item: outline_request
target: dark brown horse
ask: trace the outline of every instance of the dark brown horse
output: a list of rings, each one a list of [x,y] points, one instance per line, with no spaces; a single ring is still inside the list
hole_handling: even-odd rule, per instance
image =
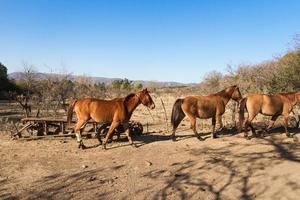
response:
[[[256,133],[251,123],[258,113],[268,116],[272,116],[271,121],[266,131],[268,131],[273,127],[276,120],[281,114],[284,118],[284,126],[286,134],[289,138],[290,134],[288,131],[288,116],[291,111],[296,104],[300,101],[300,92],[296,92],[292,93],[281,93],[273,95],[259,94],[251,95],[243,99],[240,104],[239,119],[240,123],[239,128],[239,132],[242,132],[242,127],[244,123],[244,112],[246,107],[249,115],[247,120],[245,124],[244,132],[244,136],[248,138],[248,125],[251,129],[254,137]]]
[[[133,93],[124,98],[116,98],[112,100],[103,100],[99,99],[89,98],[74,100],[69,105],[67,121],[70,124],[74,110],[77,116],[77,122],[75,126],[75,131],[78,143],[79,143],[79,148],[85,148],[81,136],[81,131],[89,120],[92,119],[98,123],[112,123],[103,144],[103,148],[106,149],[106,144],[108,140],[112,135],[115,129],[121,124],[122,124],[125,130],[125,133],[130,143],[133,144],[129,131],[129,121],[134,110],[141,104],[142,104],[154,110],[155,105],[147,89],[143,89],[145,90],[140,91],[135,94]]]
[[[176,140],[175,136],[175,132],[177,128],[180,123],[186,115],[190,120],[190,126],[193,131],[198,139],[202,139],[198,134],[196,130],[196,118],[205,119],[212,118],[212,127],[213,125],[212,134],[212,138],[216,138],[215,130],[216,120],[220,126],[219,130],[223,128],[222,117],[225,111],[225,108],[230,99],[237,101],[241,100],[242,96],[237,86],[231,86],[217,93],[204,96],[189,96],[182,99],[177,99],[173,107],[171,119],[172,127],[173,125],[172,139]]]

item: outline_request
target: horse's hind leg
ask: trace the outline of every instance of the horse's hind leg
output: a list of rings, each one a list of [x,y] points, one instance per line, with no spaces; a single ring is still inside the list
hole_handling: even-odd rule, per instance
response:
[[[254,119],[257,114],[254,114],[249,112],[249,116],[245,124],[244,137],[247,137],[249,140],[248,133],[248,126],[250,126],[252,133],[254,137],[256,136],[256,132],[252,124],[253,119]]]
[[[175,132],[176,132],[176,128],[173,128],[172,133],[170,137],[171,137],[173,141],[176,141]]]
[[[199,140],[202,140],[201,136],[197,133],[196,126],[196,117],[190,114],[186,114],[188,113],[185,114],[189,117],[190,121],[190,127],[193,131],[196,136]]]
[[[100,145],[102,145],[101,134],[99,130],[98,130],[96,134],[96,136],[98,140]]]
[[[123,125],[125,130],[125,135],[126,135],[128,139],[130,144],[133,145],[133,143],[130,133],[129,124],[127,123]]]
[[[287,137],[291,137],[291,135],[288,130],[288,115],[290,114],[286,113],[284,115],[283,113],[284,119],[284,126],[286,134]]]
[[[86,147],[83,143],[81,135],[82,130],[86,124],[86,121],[82,120],[79,120],[76,124],[75,129],[75,133],[77,140],[78,144],[79,142],[78,148],[80,148],[85,149]]]

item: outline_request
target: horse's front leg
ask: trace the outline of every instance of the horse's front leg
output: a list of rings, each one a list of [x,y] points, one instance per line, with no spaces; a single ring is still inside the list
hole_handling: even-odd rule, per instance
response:
[[[291,135],[288,130],[288,115],[290,114],[286,113],[284,115],[283,113],[284,119],[284,124],[285,132],[287,137],[291,137]]]
[[[214,117],[212,117],[212,132],[211,136],[213,139],[216,138],[215,131],[216,122],[216,118]]]
[[[223,128],[224,127],[222,121],[222,117],[221,114],[218,118],[219,127],[218,131],[221,131]]]
[[[218,115],[216,116],[217,120],[218,125],[219,123],[219,127],[217,131],[217,132],[221,131],[223,128],[222,115]]]
[[[109,129],[107,134],[106,135],[105,139],[103,143],[103,149],[106,149],[106,145],[109,139],[110,139],[114,132],[115,128],[116,128],[118,127],[120,123],[115,121],[116,122],[112,122]]]
[[[212,118],[212,124],[213,128],[211,137],[214,139],[217,138],[217,132],[221,131],[223,127],[222,119],[222,115],[217,115],[213,117]],[[219,125],[219,129],[216,131],[215,132],[216,122],[217,121]]]
[[[271,121],[270,121],[268,126],[266,130],[269,131],[274,127],[275,122],[279,115],[276,115],[271,117]]]
[[[189,116],[190,122],[190,127],[193,131],[195,135],[199,140],[203,140],[199,134],[197,133],[196,126],[196,117],[195,116],[191,114],[187,114],[188,118]]]

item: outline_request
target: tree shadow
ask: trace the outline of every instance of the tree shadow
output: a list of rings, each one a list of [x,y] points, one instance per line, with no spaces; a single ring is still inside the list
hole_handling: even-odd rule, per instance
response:
[[[6,187],[7,181],[8,183],[7,179],[2,179],[4,180],[0,180],[0,199],[4,199],[11,200],[18,199],[15,195],[10,192],[9,193]]]
[[[79,198],[90,199],[108,199],[115,191],[111,188],[117,180],[115,178],[111,178],[103,177],[99,174],[103,173],[103,169],[98,169],[84,170],[84,169],[79,172],[72,173],[67,175],[62,173],[53,174],[48,176],[46,176],[37,181],[33,183],[29,190],[23,191],[14,196],[0,196],[1,199],[40,199],[71,199],[75,197],[81,199]],[[110,168],[110,170],[118,170],[125,166],[123,165],[120,165]],[[103,186],[108,186],[109,189],[103,190]]]
[[[168,169],[155,170],[144,174],[144,177],[157,180],[162,179],[168,171],[172,174],[166,178],[164,187],[154,194],[153,199],[171,199],[175,196],[180,199],[197,199],[205,197],[216,200],[223,199],[243,199],[250,200],[258,198],[264,198],[264,194],[268,191],[272,190],[272,186],[258,180],[263,180],[261,177],[269,177],[268,170],[272,167],[284,161],[291,161],[299,163],[300,155],[293,152],[300,152],[300,147],[297,145],[279,142],[273,138],[261,140],[263,145],[272,145],[274,148],[263,151],[253,151],[254,146],[250,143],[240,144],[231,143],[220,148],[210,148],[204,147],[186,150],[192,155],[198,158],[184,162],[173,163]],[[300,185],[297,181],[290,181],[289,179],[288,183],[292,188],[293,191],[299,191]],[[253,150],[250,152],[241,151],[245,149]],[[278,193],[277,195],[282,198],[282,193]],[[232,194],[230,191],[238,191]],[[290,178],[295,175],[289,174]],[[211,178],[210,174],[215,174]],[[203,165],[203,158],[205,162]]]
[[[300,145],[296,143],[285,143],[281,141],[281,143],[277,142],[276,141],[274,137],[272,138],[264,138],[265,142],[266,141],[274,147],[276,152],[279,154],[281,159],[283,160],[287,160],[292,161],[298,163],[300,163],[300,152],[299,154],[300,149]],[[297,155],[293,152],[298,152],[299,155]]]

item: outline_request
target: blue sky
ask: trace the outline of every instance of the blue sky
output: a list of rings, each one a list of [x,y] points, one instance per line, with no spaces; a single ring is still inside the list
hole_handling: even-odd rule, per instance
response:
[[[0,61],[8,68],[9,72],[22,71],[24,62],[31,64],[39,71],[44,72],[65,70],[77,75],[83,74],[94,76],[127,78],[137,80],[151,80],[188,82],[199,82],[206,73],[213,70],[224,71],[227,64],[236,65],[243,63],[255,63],[270,59],[286,51],[294,35],[300,32],[300,1],[294,0],[211,0],[204,1],[150,0],[138,0],[134,1],[116,0],[81,1],[77,0],[0,0],[0,42],[1,46],[0,55]]]

